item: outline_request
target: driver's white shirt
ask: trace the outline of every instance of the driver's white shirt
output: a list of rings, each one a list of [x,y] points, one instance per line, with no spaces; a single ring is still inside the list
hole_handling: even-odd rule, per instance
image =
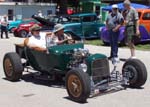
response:
[[[34,47],[38,46],[36,47],[46,48],[46,42],[45,37],[45,33],[40,33],[40,36],[37,37],[32,35],[33,36],[29,37],[28,46],[30,47]]]

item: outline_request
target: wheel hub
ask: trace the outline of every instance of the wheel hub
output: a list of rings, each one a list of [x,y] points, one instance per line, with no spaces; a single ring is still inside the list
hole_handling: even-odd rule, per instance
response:
[[[5,65],[4,64],[6,74],[9,76],[11,76],[13,69],[12,63],[11,63],[10,59],[6,59],[4,63]]]
[[[129,75],[125,75],[129,77],[127,77],[130,81],[130,83],[134,83],[136,81],[138,73],[137,75],[137,73],[135,67],[134,67],[130,65],[129,65],[125,67],[125,73]]]
[[[82,89],[81,82],[79,78],[75,75],[71,75],[68,80],[68,85],[70,93],[75,97],[79,97],[81,95]]]

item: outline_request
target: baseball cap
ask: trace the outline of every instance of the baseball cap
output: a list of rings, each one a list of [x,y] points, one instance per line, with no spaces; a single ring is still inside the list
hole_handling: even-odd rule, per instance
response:
[[[118,5],[117,4],[113,4],[112,7],[113,8],[118,8]]]

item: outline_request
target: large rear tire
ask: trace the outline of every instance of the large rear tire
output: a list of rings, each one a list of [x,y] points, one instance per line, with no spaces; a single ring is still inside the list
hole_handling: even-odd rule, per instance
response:
[[[22,77],[22,73],[24,69],[23,68],[21,61],[21,59],[19,55],[16,53],[13,52],[5,54],[3,61],[3,65],[4,71],[6,78],[7,79],[11,81],[17,81]]]
[[[122,72],[124,77],[127,77],[129,80],[129,87],[138,88],[145,84],[145,83],[147,79],[147,71],[145,66],[144,63],[137,59],[131,59],[127,60],[123,66]],[[128,75],[128,76],[126,75],[127,73]]]
[[[91,91],[90,85],[91,87],[90,83],[90,79],[88,75],[89,74],[87,74],[81,70],[79,69],[76,69],[69,71],[66,76],[66,85],[67,91],[71,100],[82,103],[85,103],[90,94],[90,89]]]

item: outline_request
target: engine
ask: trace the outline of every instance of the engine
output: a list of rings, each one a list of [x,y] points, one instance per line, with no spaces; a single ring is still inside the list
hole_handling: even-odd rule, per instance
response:
[[[72,53],[72,58],[70,62],[69,63],[68,67],[71,68],[79,68],[86,72],[87,68],[87,66],[85,62],[85,58],[87,58],[90,54],[88,49],[84,49],[78,48],[80,49],[74,49]]]

